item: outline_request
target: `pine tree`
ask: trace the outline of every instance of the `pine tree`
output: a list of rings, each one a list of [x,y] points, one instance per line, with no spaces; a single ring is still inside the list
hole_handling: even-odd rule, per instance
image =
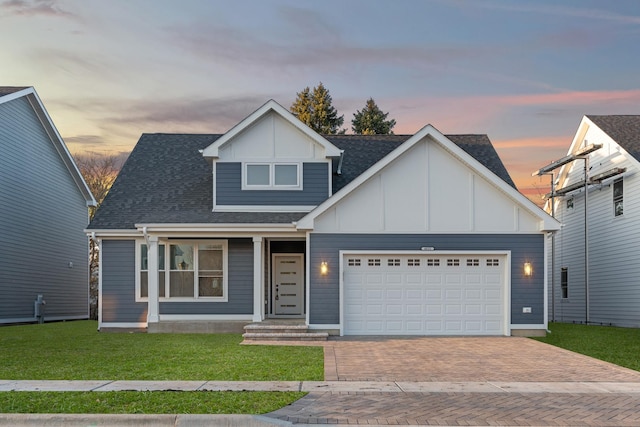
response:
[[[338,112],[332,105],[332,98],[328,91],[320,81],[318,86],[314,87],[312,92],[308,87],[297,93],[296,99],[289,110],[300,120],[306,124],[315,131],[321,134],[332,134],[345,133],[340,128],[344,121],[344,115],[338,117]]]
[[[371,135],[376,134],[393,134],[392,130],[396,123],[395,119],[387,120],[386,119],[389,113],[383,113],[376,104],[373,98],[369,98],[364,108],[354,113],[354,118],[352,121],[352,129],[355,134]]]

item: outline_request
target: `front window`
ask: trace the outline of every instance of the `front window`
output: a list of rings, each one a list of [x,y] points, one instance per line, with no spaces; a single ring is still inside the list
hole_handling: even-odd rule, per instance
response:
[[[561,297],[564,299],[568,298],[568,268],[564,267],[562,268],[561,269]]]
[[[301,189],[301,169],[300,164],[294,163],[246,163],[244,167],[243,189],[248,190],[296,190]]]
[[[216,300],[227,301],[227,242],[216,240],[202,241],[174,242],[159,245],[158,263],[159,275],[158,279],[159,297],[164,300],[196,300],[201,299],[205,301]],[[141,243],[139,247],[139,260],[138,289],[137,296],[139,300],[148,298],[148,249],[146,244]],[[167,260],[168,274],[165,274],[165,258]]]

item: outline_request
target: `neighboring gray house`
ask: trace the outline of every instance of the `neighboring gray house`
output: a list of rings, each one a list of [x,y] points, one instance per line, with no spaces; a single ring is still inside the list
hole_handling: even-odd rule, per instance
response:
[[[178,329],[177,325],[198,325],[207,330],[237,330],[247,323],[281,318],[300,319],[311,329],[346,335],[479,335],[544,334],[547,327],[545,232],[558,229],[560,224],[518,192],[486,135],[444,135],[429,124],[414,135],[318,135],[273,100],[268,102],[223,135],[143,134],[87,230],[101,244],[99,328],[148,328],[148,332]]]
[[[588,187],[585,225],[585,160],[577,159],[563,166],[558,172],[556,190],[560,195],[555,198],[555,216],[563,225],[556,234],[554,256],[554,290],[550,318],[562,322],[600,323],[640,328],[640,115],[588,115],[583,117],[568,152],[569,157],[593,144],[603,146],[588,154]],[[585,258],[585,245],[588,249]]]
[[[94,205],[95,201],[36,92],[33,87],[0,87],[0,323],[35,322],[34,302],[40,294],[46,303],[44,320],[88,319],[88,240],[84,230],[88,222],[88,205]]]

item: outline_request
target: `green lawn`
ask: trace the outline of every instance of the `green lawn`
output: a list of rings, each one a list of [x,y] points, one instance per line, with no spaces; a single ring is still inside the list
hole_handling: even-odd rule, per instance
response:
[[[323,347],[286,346],[241,346],[242,337],[237,334],[155,334],[133,333],[98,333],[96,321],[75,321],[70,322],[0,327],[0,379],[27,380],[153,380],[287,381],[324,380]],[[180,414],[227,413],[260,414],[270,412],[293,402],[306,394],[293,392],[197,392],[0,392],[0,413],[114,413]]]
[[[242,337],[237,334],[156,334],[134,333],[100,333],[96,331],[97,323],[90,321],[70,322],[0,327],[0,379],[91,380],[227,380],[231,381],[250,380],[292,380],[324,380],[323,347],[289,346],[241,346]]]
[[[640,329],[601,326],[560,323],[550,323],[549,328],[552,332],[545,337],[536,339],[543,342],[632,369],[640,371]]]

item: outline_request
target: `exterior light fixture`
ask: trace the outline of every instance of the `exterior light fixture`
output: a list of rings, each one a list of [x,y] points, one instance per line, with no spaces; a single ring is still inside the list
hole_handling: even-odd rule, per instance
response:
[[[528,277],[532,276],[533,272],[533,268],[531,263],[529,262],[525,262],[524,265],[524,274],[527,278]]]
[[[324,276],[328,274],[328,263],[324,261],[320,263],[320,273],[323,277]]]

